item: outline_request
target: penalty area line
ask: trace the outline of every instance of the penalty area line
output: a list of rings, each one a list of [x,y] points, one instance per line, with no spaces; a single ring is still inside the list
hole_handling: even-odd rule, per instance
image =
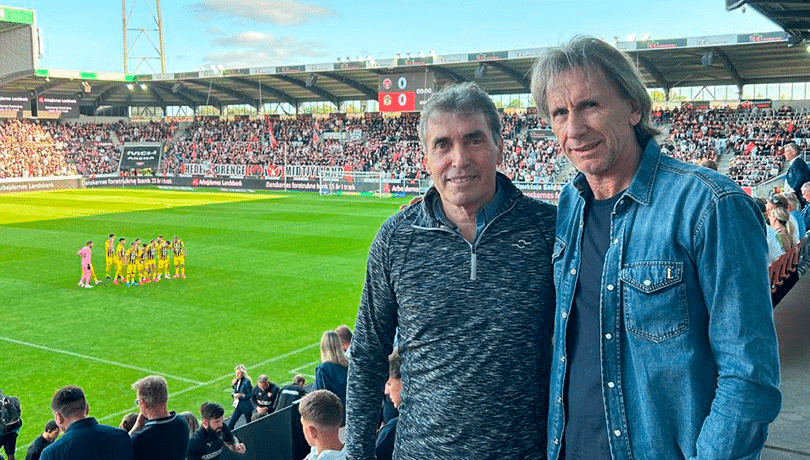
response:
[[[163,372],[109,360],[55,348],[14,339],[8,337],[0,336],[0,340],[19,345],[38,349],[50,352],[69,356],[92,361],[113,366],[115,366],[146,373],[150,375],[160,375],[170,379],[177,380],[192,384],[200,384],[201,382],[170,374]]]

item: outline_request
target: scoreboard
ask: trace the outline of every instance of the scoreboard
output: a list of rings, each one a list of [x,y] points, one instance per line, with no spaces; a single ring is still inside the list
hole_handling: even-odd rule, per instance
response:
[[[421,111],[427,100],[433,93],[436,85],[434,71],[425,71],[427,72],[406,73],[383,75],[379,77],[378,99],[380,112],[408,112]]]

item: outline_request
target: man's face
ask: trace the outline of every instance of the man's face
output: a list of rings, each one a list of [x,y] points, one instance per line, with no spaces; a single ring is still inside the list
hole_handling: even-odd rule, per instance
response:
[[[261,389],[266,391],[269,386],[269,382],[259,382],[258,384]]]
[[[802,195],[806,201],[810,202],[810,189],[802,189],[801,191]]]
[[[399,408],[401,401],[402,380],[390,376],[385,385],[385,394],[389,396],[395,408]]]
[[[483,114],[479,113],[470,115],[455,113],[438,112],[432,115],[427,124],[426,133],[426,168],[432,179],[446,211],[451,207],[462,208],[473,213],[484,206],[495,194],[496,167],[502,160],[503,143],[494,141],[491,130]]]
[[[786,147],[783,152],[784,158],[785,156],[786,161],[790,161],[797,156],[797,153],[793,151],[790,147]]]
[[[218,417],[220,418],[203,419],[201,423],[202,423],[203,427],[212,432],[217,433],[221,432],[223,425],[223,417]]]
[[[547,87],[547,100],[552,128],[566,157],[589,179],[620,177],[634,175],[637,158],[638,143],[634,133],[634,126],[639,123],[641,116],[639,109],[629,101],[622,98],[614,84],[606,79],[599,69],[574,68],[559,74]]]

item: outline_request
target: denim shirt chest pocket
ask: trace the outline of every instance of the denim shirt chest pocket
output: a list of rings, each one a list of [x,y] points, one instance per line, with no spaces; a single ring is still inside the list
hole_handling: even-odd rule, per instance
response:
[[[685,284],[683,280],[684,263],[675,261],[645,261],[625,264],[619,275],[622,286],[623,311],[626,331],[638,337],[656,343],[660,343],[678,336],[688,331],[689,323]]]

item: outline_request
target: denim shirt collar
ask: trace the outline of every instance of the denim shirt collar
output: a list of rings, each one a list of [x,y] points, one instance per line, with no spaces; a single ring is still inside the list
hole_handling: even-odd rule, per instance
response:
[[[496,190],[492,199],[482,208],[476,213],[476,239],[489,222],[490,222],[498,215],[501,208],[506,199],[505,187],[500,183],[507,178],[498,174],[496,177]],[[442,208],[440,196],[437,192],[432,198],[432,202],[430,203],[430,207],[435,218],[442,224],[457,231],[457,226],[448,219]]]
[[[662,154],[658,145],[654,139],[649,139],[639,161],[639,165],[631,182],[623,194],[633,199],[640,204],[649,205],[652,199],[653,187],[659,161]],[[580,171],[573,180],[573,184],[583,197],[586,191],[590,189],[585,176]]]

